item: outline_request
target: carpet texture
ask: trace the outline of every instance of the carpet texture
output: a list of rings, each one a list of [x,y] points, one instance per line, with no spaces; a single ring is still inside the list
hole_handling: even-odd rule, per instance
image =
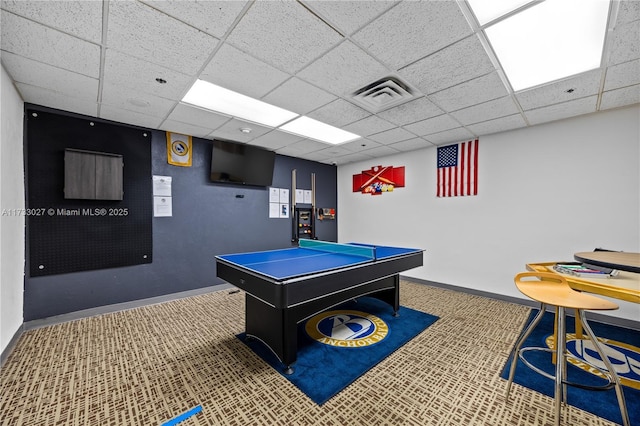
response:
[[[298,352],[293,374],[284,375],[282,362],[263,344],[255,339],[247,341],[243,332],[238,337],[265,361],[295,385],[317,404],[321,405],[342,390],[385,358],[412,339],[437,320],[435,316],[405,307],[400,307],[398,318],[393,316],[393,309],[386,303],[371,297],[362,297],[333,308],[329,312],[310,319],[298,325]],[[350,340],[335,340],[323,338],[331,344],[326,344],[311,337],[306,329],[310,327],[317,331],[316,324],[320,318],[324,320],[321,324],[331,321],[337,314],[343,317],[352,312],[361,312],[375,316],[375,323],[381,321],[377,328],[378,333],[366,334],[367,329],[360,339]],[[362,331],[360,324],[354,320],[352,327],[355,331]],[[361,320],[363,316],[357,315],[355,320]],[[341,329],[346,327],[340,322]],[[378,340],[370,336],[379,336]],[[363,344],[356,347],[356,342]],[[352,343],[352,347],[345,346]]]
[[[622,422],[615,390],[596,391],[567,386],[567,403],[619,424]],[[593,321],[588,321],[596,336],[625,344],[640,349],[640,332]],[[552,397],[554,393],[554,382],[536,373],[519,360],[513,382]],[[524,343],[522,347],[548,347],[553,339],[554,317],[553,312],[546,312],[541,321]],[[639,353],[633,353],[625,348],[617,348],[618,357],[609,357],[616,370],[622,372],[628,370],[629,384],[639,385],[637,368],[629,368],[629,365],[640,365]],[[607,383],[607,380],[568,362],[567,371],[567,379],[573,382],[593,386],[601,386]],[[630,386],[622,386],[631,425],[640,425],[640,390]],[[554,374],[556,369],[549,352],[530,351],[525,354],[527,360],[537,367],[550,374]],[[571,338],[576,329],[573,317],[568,317],[566,323],[568,336],[567,347],[570,352],[575,353],[576,340]],[[508,379],[511,362],[509,359],[501,375],[502,379]],[[588,351],[588,356],[597,361],[601,359],[594,349]],[[538,310],[532,310],[526,324],[532,321]]]
[[[439,316],[437,321],[320,407],[235,337],[244,330],[244,294],[219,291],[197,296],[30,330],[22,335],[0,371],[0,425],[62,425],[119,426],[160,425],[200,405],[203,410],[183,421],[179,426],[306,426],[455,425],[528,426],[553,425],[553,398],[516,384],[507,403],[504,397],[507,382],[499,377],[509,353],[530,311],[528,307],[402,280],[400,294],[402,306]],[[612,422],[570,405],[563,412],[563,425],[612,426]]]

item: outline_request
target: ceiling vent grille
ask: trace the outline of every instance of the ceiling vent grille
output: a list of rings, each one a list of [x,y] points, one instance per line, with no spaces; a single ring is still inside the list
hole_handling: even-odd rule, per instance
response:
[[[356,91],[352,95],[352,100],[370,112],[377,113],[399,105],[409,101],[415,98],[416,91],[398,78],[393,77],[386,77],[370,84]]]

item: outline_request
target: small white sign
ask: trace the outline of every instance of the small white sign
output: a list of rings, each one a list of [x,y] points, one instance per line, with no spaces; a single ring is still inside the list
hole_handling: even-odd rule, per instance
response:
[[[166,196],[171,197],[172,193],[172,177],[168,176],[163,176],[153,175],[153,196]]]
[[[304,203],[307,204],[312,204],[312,191],[310,190],[304,190]]]
[[[280,188],[270,187],[269,190],[269,202],[272,203],[279,203],[280,201]]]
[[[281,188],[280,191],[279,203],[289,203],[289,189]]]
[[[280,204],[280,218],[289,218],[289,204]]]
[[[172,197],[154,196],[154,217],[172,217]]]

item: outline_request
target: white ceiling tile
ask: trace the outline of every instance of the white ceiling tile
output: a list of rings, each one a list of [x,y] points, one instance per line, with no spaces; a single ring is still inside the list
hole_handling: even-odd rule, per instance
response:
[[[370,115],[370,113],[342,99],[338,99],[308,114],[309,117],[328,124],[339,127],[357,121]]]
[[[372,158],[383,157],[391,155],[397,154],[401,151],[390,146],[382,145],[384,146],[380,146],[364,151],[360,152],[360,154],[366,154],[372,157]]]
[[[222,125],[212,132],[208,137],[246,143],[269,132],[272,128],[249,122],[235,118],[233,118]],[[251,129],[251,133],[245,133],[240,130],[242,128],[247,128]]]
[[[424,93],[428,95],[473,79],[495,70],[480,41],[477,36],[474,35],[416,62],[400,70],[400,74],[404,76],[407,80]]]
[[[336,99],[335,96],[306,82],[294,77],[293,77],[262,98],[263,101],[302,115],[320,107]]]
[[[129,1],[110,2],[107,35],[107,46],[127,54],[171,69],[185,74],[194,76],[203,66],[218,43],[217,39],[142,3]]]
[[[24,57],[5,52],[2,55],[2,63],[14,81],[34,86],[43,86],[47,89],[61,94],[67,96],[84,99],[96,104],[98,97],[98,92],[99,80],[48,65],[44,63],[34,61]]]
[[[368,136],[372,134],[381,132],[396,127],[396,125],[382,119],[375,115],[370,116],[362,119],[352,123],[343,127],[344,130],[363,136]]]
[[[441,145],[469,140],[470,140],[476,137],[466,129],[461,127],[462,128],[453,129],[423,137],[423,138],[436,145]]]
[[[640,84],[610,91],[608,91],[603,93],[600,106],[600,110],[604,110],[619,107],[640,103]]]
[[[597,95],[576,100],[553,105],[536,109],[525,111],[525,114],[529,123],[533,125],[562,119],[579,115],[591,113],[596,111]]]
[[[221,1],[191,1],[185,8],[185,2],[172,0],[168,1],[162,0],[141,0],[145,3],[161,11],[195,27],[202,31],[219,38],[223,36],[233,23],[247,3],[247,0]]]
[[[369,153],[365,152],[354,153],[339,157],[331,158],[331,162],[335,164],[340,165],[361,161],[365,161],[374,159],[374,153]]]
[[[147,93],[170,99],[178,99],[182,97],[190,87],[193,82],[193,77],[177,72],[168,68],[127,55],[112,49],[107,49],[105,54],[104,69],[104,83],[108,85],[117,85],[131,88],[141,92]],[[161,78],[167,82],[163,84],[159,83],[155,78]]]
[[[547,105],[569,101],[592,95],[597,94],[599,90],[602,72],[599,68],[582,74],[538,87],[522,91],[516,93],[516,97],[521,106],[524,110],[528,110]]]
[[[519,128],[526,127],[527,124],[521,114],[515,114],[510,116],[509,116],[469,125],[466,127],[477,135],[486,135]]]
[[[163,119],[141,113],[126,110],[116,106],[102,104],[100,107],[100,111],[98,117],[108,120],[152,129],[158,129]]]
[[[146,115],[162,118],[166,117],[175,105],[175,102],[170,100],[146,93],[138,91],[118,85],[110,85],[105,84],[102,89],[102,105],[108,105],[130,111],[134,111]]]
[[[83,99],[62,95],[61,93],[43,88],[20,83],[17,83],[16,85],[24,101],[30,103],[76,113],[92,116],[96,117],[98,104],[94,102]]]
[[[13,1],[2,0],[2,8],[19,15],[74,36],[100,44],[102,36],[102,2],[96,1]]]
[[[276,150],[278,149],[302,140],[304,137],[285,132],[278,130],[273,130],[252,140],[247,143],[258,146],[272,150]]]
[[[604,89],[606,91],[632,85],[639,84],[640,82],[640,58],[632,61],[626,62],[618,65],[612,66],[607,69],[606,74]]]
[[[179,103],[168,116],[169,120],[180,122],[207,128],[212,131],[231,119],[230,117],[199,108],[190,105]]]
[[[339,146],[332,146],[313,152],[313,155],[319,158],[327,159],[329,158],[338,157],[350,154],[354,152]]]
[[[423,2],[410,1],[404,2],[393,8],[352,36],[358,43],[388,64],[394,69],[398,69],[412,62],[424,57],[473,33],[456,1],[437,1]]]
[[[60,68],[97,78],[99,74],[100,54],[100,47],[97,45],[44,26],[2,10],[1,15],[1,32],[0,45],[3,50]]]
[[[401,141],[414,138],[417,136],[399,127],[393,129],[371,135],[367,138],[383,144],[390,144]]]
[[[202,127],[176,121],[172,120],[165,120],[160,126],[160,130],[168,131],[201,138],[205,138],[211,133],[211,129],[204,128]]]
[[[315,0],[311,1],[308,0],[303,3],[315,11],[324,19],[329,22],[344,35],[349,35],[363,26],[385,10],[397,4],[397,2],[385,0],[379,1],[319,1]]]
[[[260,98],[290,77],[289,75],[225,43],[216,53],[213,58],[200,75],[200,79],[205,80],[220,86],[254,98]]]
[[[350,41],[345,41],[297,74],[297,76],[329,91],[339,96],[346,96],[388,74],[388,69]]]
[[[496,71],[488,74],[429,95],[431,100],[446,111],[453,111],[508,95],[508,91]]]
[[[284,155],[295,156],[307,154],[326,148],[329,145],[313,140],[309,139],[305,139],[278,149],[276,152]]]
[[[445,114],[403,126],[407,130],[419,136],[422,136],[460,127],[460,124],[450,116]]]
[[[343,39],[340,35],[297,2],[280,2],[262,1],[254,3],[227,38],[228,42],[262,60],[290,73],[295,73]]]
[[[304,154],[301,155],[297,158],[302,158],[310,161],[319,162],[324,162],[328,164],[331,163],[331,158],[334,158],[328,154],[323,150],[319,150],[321,151],[310,152],[312,153]]]
[[[441,115],[443,111],[425,97],[422,97],[382,112],[378,113],[378,116],[382,118],[398,125],[403,125],[419,121],[436,116]]]
[[[636,1],[620,1],[619,4],[619,9],[616,24],[619,25],[633,21],[640,20],[640,2]]]
[[[433,144],[421,138],[415,138],[389,145],[390,147],[399,151],[411,151],[431,147],[435,146]]]
[[[360,139],[340,145],[340,147],[345,149],[351,152],[359,152],[371,149],[375,147],[381,146],[382,144],[366,138],[360,138]]]
[[[456,111],[451,114],[454,118],[464,125],[472,124],[515,114],[519,112],[515,104],[510,96],[506,96],[506,97],[494,100]]]
[[[636,59],[640,56],[640,21],[635,21],[616,26],[613,32],[613,37],[611,41],[610,54],[608,61],[608,65],[614,65]]]

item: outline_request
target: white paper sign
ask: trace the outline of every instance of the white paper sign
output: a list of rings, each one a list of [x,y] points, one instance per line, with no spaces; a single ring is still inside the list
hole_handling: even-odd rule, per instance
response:
[[[280,188],[269,187],[269,202],[272,203],[279,203],[280,201]]]
[[[296,197],[295,198],[296,204],[299,204],[304,202],[304,190],[300,189],[296,189],[295,194]]]
[[[311,204],[312,202],[312,191],[310,190],[304,190],[304,203],[307,204]]]
[[[289,203],[289,189],[281,188],[280,191],[279,203]]]
[[[171,197],[172,193],[172,177],[168,176],[161,176],[153,175],[153,196],[166,196]]]
[[[172,197],[154,196],[154,217],[172,217]]]
[[[289,218],[289,204],[280,204],[280,218]]]

